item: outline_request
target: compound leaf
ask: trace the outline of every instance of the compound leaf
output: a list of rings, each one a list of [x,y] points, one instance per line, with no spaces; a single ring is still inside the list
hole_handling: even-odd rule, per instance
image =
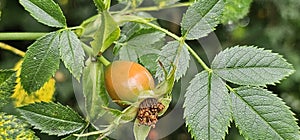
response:
[[[299,128],[293,115],[293,114],[280,98],[276,97],[275,95],[268,91],[264,89],[257,87],[240,87],[231,92],[233,118],[236,125],[239,129],[240,133],[247,139],[262,139],[299,140],[300,136]]]
[[[222,23],[226,23],[225,24],[231,21],[232,22],[236,21],[242,18],[246,15],[248,14],[252,0],[225,0],[225,4],[224,11],[222,17]]]
[[[8,115],[4,113],[0,112],[0,139],[8,140],[17,139],[35,140],[39,140],[39,139],[30,128],[30,125],[29,125],[22,120],[12,115]]]
[[[99,27],[94,35],[94,39],[91,43],[94,53],[94,57],[95,56],[100,52],[104,52],[113,42],[119,38],[120,34],[120,29],[118,25],[111,16],[108,11],[104,11],[98,16],[101,16],[101,22],[99,26]]]
[[[10,101],[10,96],[12,95],[15,85],[15,79],[16,79],[15,75],[15,71],[11,70],[0,70],[0,109],[7,105],[11,100]]]
[[[20,0],[20,3],[35,19],[44,24],[53,27],[66,27],[66,20],[59,6],[52,0]]]
[[[185,95],[184,108],[184,116],[186,120],[186,123],[191,134],[195,139],[202,139],[206,140],[217,139],[224,139],[229,125],[230,125],[231,115],[231,107],[230,97],[225,84],[220,78],[212,73],[206,72],[208,71],[203,71],[195,76],[195,78],[191,81],[189,86]]]
[[[189,64],[190,56],[187,48],[186,45],[182,44],[182,45],[177,41],[170,41],[163,47],[159,57],[158,60],[161,61],[166,71],[171,71],[173,64],[177,68],[175,72],[175,79],[178,80],[185,74],[189,66]],[[164,73],[161,67],[158,67],[157,74],[156,72],[156,76],[160,81],[164,80]]]
[[[58,103],[58,104],[51,102],[47,103],[43,102],[39,103],[36,103],[21,107],[18,109],[26,120],[37,129],[41,130],[41,132],[46,133],[50,135],[56,135],[60,136],[72,133],[81,130],[86,124],[84,120],[74,111],[70,108],[62,105]]]
[[[42,87],[51,77],[59,67],[60,60],[59,53],[59,33],[55,32],[51,32],[40,38],[33,43],[28,49],[24,58],[24,62],[22,64],[20,77],[21,79],[21,84],[27,93],[32,93],[36,91]]]
[[[193,4],[189,7],[186,13],[183,17],[181,24],[181,27],[182,35],[186,37],[186,39],[191,40],[200,38],[206,36],[211,32],[212,32],[219,22],[224,8],[224,1],[222,0],[199,0]]]
[[[103,66],[101,63],[97,62],[91,62],[91,59],[88,59],[87,62],[86,66],[84,69],[82,83],[83,81],[83,92],[85,99],[85,106],[88,120],[91,122],[96,121],[101,116],[105,113],[105,109],[103,109],[103,107],[108,105],[108,97],[105,90],[104,83],[104,79]]]
[[[83,48],[81,47],[81,43],[79,39],[77,38],[76,34],[69,30],[68,30],[61,32],[60,41],[60,54],[61,58],[65,65],[68,69],[79,82],[81,76],[82,70],[84,66],[84,60],[85,54]]]
[[[276,83],[280,80],[294,72],[292,65],[288,63],[279,55],[270,51],[250,46],[237,46],[225,50],[219,53],[214,59],[211,66],[214,72],[215,73],[226,80],[236,84],[247,85],[259,86],[263,86],[267,84],[272,84]]]

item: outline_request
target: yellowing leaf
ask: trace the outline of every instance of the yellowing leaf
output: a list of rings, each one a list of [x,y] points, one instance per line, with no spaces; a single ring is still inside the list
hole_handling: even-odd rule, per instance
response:
[[[55,80],[52,78],[47,82],[44,84],[42,88],[37,91],[33,93],[29,94],[25,91],[21,85],[20,80],[21,65],[23,61],[21,60],[16,64],[14,69],[17,71],[16,76],[17,76],[15,89],[14,93],[11,97],[15,100],[15,106],[18,107],[26,105],[37,102],[41,102],[41,101],[45,102],[49,102],[52,101],[53,96],[55,89]]]
[[[0,112],[0,139],[3,140],[3,139],[8,140],[39,140],[39,139],[30,128],[31,126],[23,121],[24,120],[19,119],[15,116],[11,115],[8,115],[4,113]]]

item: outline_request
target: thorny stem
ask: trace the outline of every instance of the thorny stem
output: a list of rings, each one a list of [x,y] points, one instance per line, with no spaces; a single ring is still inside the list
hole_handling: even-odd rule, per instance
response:
[[[133,22],[138,22],[144,24],[145,24],[156,29],[165,33],[169,36],[173,38],[181,43],[184,43],[187,48],[191,54],[199,63],[205,70],[210,72],[211,70],[198,55],[188,44],[183,41],[186,40],[182,37],[180,37],[173,33],[163,28],[152,23],[146,21],[138,20],[139,21],[135,21]]]
[[[4,43],[0,42],[0,48],[14,53],[22,57],[26,56],[25,55],[25,52],[22,51],[17,49],[18,48],[14,48],[14,47]]]

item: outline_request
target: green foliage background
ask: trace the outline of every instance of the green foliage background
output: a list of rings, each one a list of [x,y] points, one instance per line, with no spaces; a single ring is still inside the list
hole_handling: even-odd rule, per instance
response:
[[[272,50],[281,54],[295,67],[296,71],[293,75],[276,86],[268,86],[268,89],[272,91],[284,100],[296,115],[296,118],[300,119],[300,48],[300,36],[296,34],[300,31],[300,0],[286,0],[282,1],[274,0],[264,1],[258,0],[254,0],[251,6],[250,12],[248,16],[235,23],[228,21],[228,24],[218,26],[216,32],[215,32],[219,39],[223,48],[230,46],[249,44],[266,48]],[[0,0],[0,6],[2,13],[0,24],[0,32],[26,32],[43,31],[48,32],[53,29],[39,23],[30,16],[21,6],[17,0]],[[57,0],[61,7],[67,19],[67,24],[70,26],[74,26],[78,25],[87,18],[97,13],[92,0]],[[78,107],[73,93],[71,76],[61,64],[59,71],[63,76],[57,83],[56,96],[55,95],[56,100],[72,107],[76,110]],[[0,69],[12,68],[14,65],[20,58],[12,53],[0,50]],[[190,135],[185,127],[183,126],[174,133],[166,138],[164,139],[190,139]],[[21,50],[25,51],[27,46],[28,46],[34,41],[5,41],[5,43],[9,44]],[[237,130],[233,127],[231,128],[227,139],[242,140],[243,138],[239,135]],[[180,28],[176,25],[162,22],[161,24],[173,32],[178,33]],[[202,48],[192,48],[201,54],[201,58],[207,58]],[[42,139],[46,138],[50,139],[61,139],[58,137],[46,136],[37,132],[39,137]],[[181,19],[180,15],[174,13],[173,17],[176,18]],[[197,42],[188,42],[191,44],[197,44]],[[181,89],[174,87],[174,93],[176,93],[176,89]],[[112,1],[113,6],[117,1]],[[209,64],[209,58],[205,62]],[[180,81],[184,83],[189,81]]]

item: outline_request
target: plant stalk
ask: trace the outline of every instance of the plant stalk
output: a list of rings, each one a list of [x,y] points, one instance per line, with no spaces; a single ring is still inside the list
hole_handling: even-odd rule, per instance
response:
[[[25,56],[25,52],[22,51],[16,48],[14,48],[14,47],[4,43],[0,42],[0,48],[14,53],[15,54],[20,55],[18,56],[24,57]]]
[[[173,33],[163,28],[152,23],[143,21],[142,20],[139,20],[135,21],[132,22],[138,22],[144,24],[145,24],[156,29],[165,33],[169,36],[180,42],[184,42],[184,38],[180,37]],[[185,45],[186,45],[188,50],[191,54],[199,63],[205,70],[210,72],[211,70],[198,55],[186,42]]]
[[[49,32],[1,32],[0,35],[0,40],[34,40],[38,39],[38,38],[43,36]]]
[[[188,47],[187,48],[192,55],[193,57],[194,55],[194,57],[204,69],[210,72],[211,70],[199,56],[187,43],[184,44]]]
[[[185,3],[180,3],[169,5],[157,6],[141,7],[132,9],[125,11],[122,12],[122,14],[127,14],[135,12],[141,12],[154,11],[158,11],[163,9],[167,9],[181,7],[185,7],[189,6],[195,2],[183,2]],[[118,11],[114,11],[111,13],[121,13]]]
[[[108,67],[106,66],[110,65],[111,62],[107,60],[104,56],[100,56],[99,58],[98,56],[98,60],[103,64],[104,64],[104,66]]]

